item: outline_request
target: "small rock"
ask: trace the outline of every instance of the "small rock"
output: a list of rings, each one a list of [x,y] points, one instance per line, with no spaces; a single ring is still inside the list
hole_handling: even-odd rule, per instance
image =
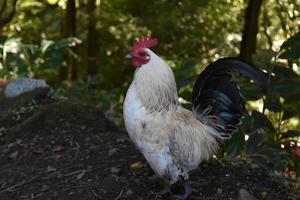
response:
[[[50,166],[47,167],[47,172],[52,172],[56,171],[56,168],[54,168]]]
[[[6,128],[4,127],[0,127],[0,136],[1,136],[6,132]]]
[[[124,193],[124,196],[128,197],[129,195],[130,197],[133,193],[133,191],[129,189]]]
[[[44,192],[50,189],[50,186],[46,185],[43,185],[41,191]]]
[[[119,143],[124,143],[125,141],[125,139],[123,138],[118,138],[116,141]]]
[[[49,87],[44,80],[35,79],[27,78],[20,78],[18,79],[17,79],[8,83],[5,88],[4,93],[4,94],[6,98],[10,98],[18,96],[24,93],[32,91],[36,89],[48,88]]]
[[[113,156],[115,153],[116,155],[116,153],[118,149],[116,148],[112,148],[114,149],[110,149],[108,153],[109,156]]]
[[[76,180],[80,180],[85,174],[87,172],[84,170],[76,176]]]
[[[238,200],[257,200],[257,198],[252,195],[245,189],[240,189],[239,191]]]
[[[115,167],[111,167],[110,171],[111,169],[111,173],[115,174],[119,173],[120,169]]]
[[[18,151],[15,151],[9,155],[9,158],[15,160],[18,154]]]
[[[89,165],[88,166],[86,170],[88,172],[90,172],[93,168],[93,166]]]

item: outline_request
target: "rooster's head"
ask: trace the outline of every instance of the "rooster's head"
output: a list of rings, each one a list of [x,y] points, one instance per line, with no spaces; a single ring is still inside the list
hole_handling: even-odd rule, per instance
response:
[[[146,50],[157,45],[158,43],[157,39],[153,38],[145,37],[146,38],[141,38],[136,41],[133,46],[131,50],[131,53],[127,55],[127,58],[130,58],[134,67],[140,67],[144,64],[148,63],[151,58],[151,57],[148,51]]]

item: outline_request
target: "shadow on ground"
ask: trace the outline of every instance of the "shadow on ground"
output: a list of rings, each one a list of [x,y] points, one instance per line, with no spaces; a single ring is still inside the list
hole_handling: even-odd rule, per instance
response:
[[[101,112],[91,106],[86,106],[65,100],[58,100],[44,90],[33,94],[26,94],[11,100],[0,98],[0,200],[30,200],[35,199],[46,200],[50,199],[57,200],[111,200],[126,199],[130,200],[149,199],[169,199],[165,196],[161,197],[154,194],[162,189],[163,184],[153,173],[140,154],[129,141],[126,132],[119,130],[115,125],[105,118]],[[243,162],[230,163],[225,161],[212,160],[203,164],[190,176],[192,185],[195,189],[190,199],[216,200],[237,199],[240,190],[244,189],[259,199],[300,199],[293,193],[290,182],[282,178],[269,176],[258,169],[253,169]]]

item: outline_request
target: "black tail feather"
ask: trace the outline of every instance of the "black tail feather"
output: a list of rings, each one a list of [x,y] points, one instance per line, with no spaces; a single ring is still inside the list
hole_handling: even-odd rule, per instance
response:
[[[256,67],[250,64],[235,58],[222,58],[210,64],[198,77],[194,85],[192,94],[193,110],[196,114],[199,120],[214,127],[219,132],[223,138],[230,138],[233,133],[237,131],[236,125],[240,123],[245,107],[245,100],[240,91],[238,84],[232,80],[232,72],[240,74],[254,81],[259,88],[266,92],[266,86],[267,80],[263,73]]]

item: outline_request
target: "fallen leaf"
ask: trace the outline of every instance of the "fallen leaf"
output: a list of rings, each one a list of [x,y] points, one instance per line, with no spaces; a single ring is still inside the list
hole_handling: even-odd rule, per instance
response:
[[[140,161],[139,161],[132,163],[130,166],[130,168],[135,169],[140,169],[146,166]]]
[[[299,158],[300,158],[300,147],[298,146],[294,146],[296,147],[292,148],[292,153]]]
[[[76,180],[80,180],[85,174],[87,172],[84,170],[76,176]]]
[[[60,152],[64,150],[66,148],[62,145],[55,145],[53,149],[54,152]]]
[[[36,155],[41,155],[43,153],[43,149],[41,147],[37,147],[37,148],[32,149],[32,153]]]
[[[7,82],[6,80],[2,79],[0,79],[0,88],[4,88],[6,86]]]

